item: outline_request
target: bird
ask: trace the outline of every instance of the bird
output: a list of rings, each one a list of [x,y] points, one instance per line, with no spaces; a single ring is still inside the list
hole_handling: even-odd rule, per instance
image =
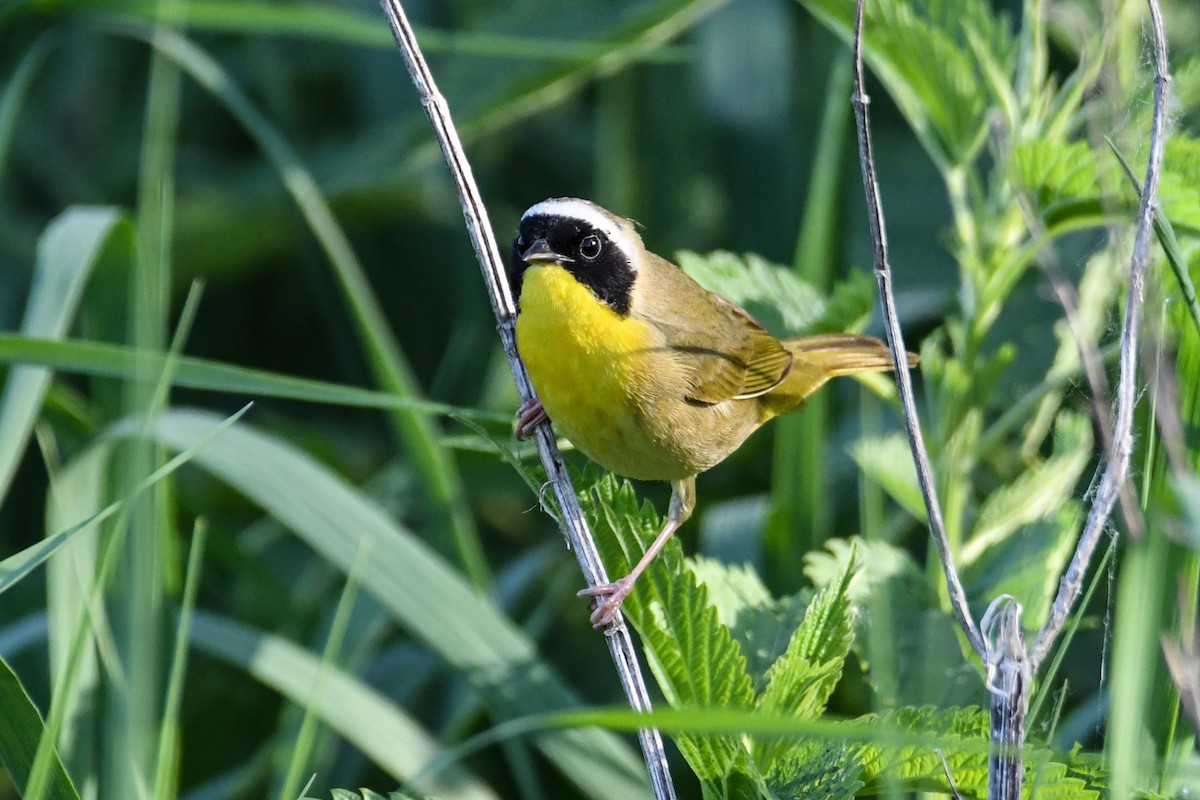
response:
[[[613,582],[584,589],[578,594],[597,598],[589,621],[598,628],[611,622],[638,578],[696,507],[696,476],[724,460],[767,420],[801,407],[805,399],[832,377],[893,368],[891,353],[884,341],[864,335],[838,333],[779,339],[736,304],[707,290],[673,263],[647,249],[633,222],[584,199],[557,196],[534,204],[523,213],[511,251],[509,277],[518,305],[515,341],[537,395],[518,409],[515,435],[526,439],[547,419],[588,458],[609,471],[630,479],[669,482],[672,490],[666,523],[630,573]],[[917,357],[907,354],[910,367]]]

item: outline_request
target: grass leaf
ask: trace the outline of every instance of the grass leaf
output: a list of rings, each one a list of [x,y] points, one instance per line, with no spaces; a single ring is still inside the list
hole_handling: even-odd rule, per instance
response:
[[[18,677],[6,661],[0,657],[0,716],[4,721],[0,726],[0,760],[19,791],[25,788],[44,728],[43,720]],[[66,772],[57,752],[52,755],[47,788],[44,796],[50,800],[79,800],[79,795]]]
[[[39,240],[34,279],[27,302],[22,331],[28,336],[56,339],[65,335],[73,318],[88,278],[107,241],[121,221],[120,211],[106,207],[78,207],[66,211],[49,224]],[[27,445],[51,377],[51,371],[42,367],[21,366],[11,369],[0,400],[0,500],[6,495],[14,473]]]
[[[745,657],[725,626],[721,624],[715,607],[709,602],[708,591],[685,564],[680,544],[673,538],[651,564],[621,608],[644,641],[648,660],[668,701],[673,707],[732,708],[747,709],[753,707],[753,689]],[[611,575],[626,574],[661,528],[662,520],[649,504],[639,505],[631,485],[607,474],[580,495],[584,510]],[[678,735],[676,742],[701,781],[718,781],[728,774],[744,750],[738,736]]]
[[[362,585],[400,625],[425,643],[466,676],[483,697],[493,715],[500,719],[574,707],[580,702],[555,673],[538,658],[533,643],[493,603],[476,592],[461,576],[368,498],[301,451],[279,439],[243,426],[230,431],[199,453],[196,463],[247,497],[316,550],[327,561],[348,575],[362,546],[371,548],[359,577]],[[645,769],[629,747],[611,735],[596,731],[573,731],[566,735],[540,735],[533,740],[544,755],[585,792],[599,798],[645,792]],[[213,425],[212,415],[194,411],[171,411],[156,421],[150,434],[172,449],[186,448]]]
[[[395,703],[356,677],[330,664],[321,664],[321,657],[279,636],[266,633],[211,612],[196,611],[190,635],[192,645],[207,654],[238,667],[299,705],[310,707],[321,720],[362,751],[394,779],[401,782],[413,777],[443,749],[435,737]],[[491,800],[498,795],[459,766],[452,764],[436,775],[419,780],[422,790],[470,800]]]

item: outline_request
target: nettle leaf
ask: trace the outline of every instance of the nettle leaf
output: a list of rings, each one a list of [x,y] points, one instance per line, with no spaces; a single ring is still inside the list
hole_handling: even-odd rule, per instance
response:
[[[857,610],[853,649],[871,687],[885,707],[932,704],[943,706],[969,702],[979,695],[979,675],[958,644],[958,625],[952,616],[939,610],[924,573],[908,552],[889,543],[853,537],[826,541],[826,550],[809,553],[805,558],[805,573],[819,588],[835,581],[858,551],[862,566],[850,588],[850,596]]]
[[[1058,509],[1071,497],[1083,471],[1091,460],[1093,440],[1090,421],[1078,413],[1064,412],[1057,417],[1053,454],[1043,462],[1033,464],[1010,483],[992,492],[980,509],[968,544],[959,555],[962,564],[970,565],[987,549],[996,545],[1020,527],[1048,517]]]
[[[921,586],[925,587],[925,578],[909,552],[885,541],[869,540],[856,536],[847,539],[829,539],[824,543],[825,549],[806,553],[804,572],[817,588],[823,588],[839,580],[848,569],[852,569],[855,561],[859,562],[857,577],[850,585],[850,598],[857,606],[866,601],[873,590],[880,585],[897,578],[919,580]]]
[[[754,702],[753,686],[741,648],[718,618],[718,610],[710,603],[708,591],[684,560],[680,543],[673,539],[651,564],[621,608],[642,638],[650,665],[667,700],[674,707],[753,708]],[[650,504],[639,505],[631,485],[606,474],[580,495],[582,504],[610,574],[626,574],[660,530],[662,521]],[[716,735],[679,735],[675,740],[696,775],[703,781],[716,781],[728,774],[744,750],[739,737]]]
[[[1044,621],[1060,574],[1071,554],[1082,520],[1081,508],[1072,497],[1075,487],[1091,459],[1092,437],[1090,422],[1080,414],[1064,411],[1058,418],[1053,455],[1044,462],[1033,466],[1009,484],[992,493],[982,506],[972,536],[960,553],[960,567],[971,600],[978,606],[1001,594],[1011,594],[1025,607],[1024,624],[1029,628],[1038,628]],[[1039,564],[1038,570],[1027,569],[1028,564]]]
[[[1080,222],[1097,224],[1103,211],[1100,176],[1096,154],[1088,143],[1083,141],[1067,142],[1040,138],[1016,143],[1010,153],[1010,173],[1015,184],[1029,195],[1037,212],[1048,229]]]
[[[725,251],[718,251],[704,255],[683,251],[676,255],[682,269],[706,288],[743,307],[768,329],[780,336],[792,336],[857,330],[866,324],[874,308],[874,282],[866,271],[854,271],[837,284],[828,297],[797,276],[791,268],[772,263],[754,254],[741,256]]]
[[[755,571],[748,567],[729,565],[705,557],[697,557],[688,561],[698,579],[708,589],[710,601],[716,608],[720,622],[729,628],[747,660],[748,670],[753,679],[756,693],[762,691],[766,684],[767,671],[786,650],[794,633],[801,624],[812,593],[806,592],[780,599],[773,598]]]
[[[985,798],[987,793],[987,775],[989,716],[986,710],[975,707],[952,708],[941,710],[928,706],[903,708],[871,718],[880,725],[902,732],[918,733],[938,740],[956,786],[965,798]],[[904,791],[948,791],[945,769],[937,752],[927,745],[898,747],[884,744],[866,744],[858,751],[866,794],[878,793],[892,781],[899,781]],[[1099,770],[1068,757],[1071,763],[1064,763],[1063,757],[1037,744],[1025,748],[1025,786],[1038,798],[1089,800],[1099,798],[1105,777]]]
[[[854,797],[865,784],[860,778],[862,766],[857,756],[860,746],[841,742],[809,739],[793,746],[778,758],[766,781],[771,796],[778,798],[804,798],[808,800],[841,800]]]
[[[1037,630],[1045,622],[1061,575],[1072,553],[1083,519],[1083,513],[1077,501],[1067,500],[1048,518],[1024,526],[996,546],[989,548],[973,563],[962,567],[961,574],[967,587],[968,601],[975,608],[984,609],[990,600],[1003,594],[1013,595],[1024,608],[1022,623],[1027,630]]]
[[[768,670],[766,688],[758,699],[757,708],[767,712],[811,720],[821,714],[841,675],[845,660],[853,643],[855,608],[851,598],[850,587],[860,565],[860,559],[855,551],[838,578],[819,591],[805,612],[803,620],[792,636],[787,649]],[[784,748],[785,742],[755,742],[755,761],[764,772],[768,771],[773,760]]]
[[[976,0],[953,2],[946,0],[885,0],[868,4],[864,29],[866,58],[930,155],[941,167],[969,162],[985,141],[987,109],[1001,101],[988,90],[995,85],[981,69],[979,54],[985,54],[995,73],[1011,75],[1015,64],[1015,43],[1002,21],[996,18],[987,3]],[[854,5],[836,0],[800,0],[805,7],[844,38],[849,39]],[[975,52],[968,39],[975,39]]]
[[[952,616],[939,610],[925,574],[908,552],[887,542],[856,538],[827,540],[825,550],[806,554],[804,572],[820,588],[836,581],[856,558],[861,565],[848,593],[856,609],[854,649],[871,687],[886,705],[950,705],[977,697],[979,689],[978,674],[958,644],[958,625]]]
[[[855,611],[849,588],[860,567],[860,557],[855,553],[837,579],[822,589],[809,606],[785,653],[773,666],[769,673],[769,685],[759,704],[762,708],[809,718],[814,717],[823,711],[825,701],[831,693],[853,640],[853,623]],[[803,664],[812,665],[836,664],[837,674],[811,693],[796,693],[792,679],[805,670]]]
[[[821,293],[789,269],[769,262],[753,253],[742,257],[727,251],[717,251],[704,255],[683,251],[677,254],[678,263],[684,271],[707,289],[743,307],[769,330],[778,335],[798,335],[813,332],[825,313],[826,301]]]
[[[868,271],[857,270],[851,272],[834,286],[832,293],[828,298],[822,319],[811,332],[816,333],[826,332],[859,331],[866,325],[875,308],[876,282]]]
[[[1159,188],[1159,198],[1160,208],[1177,232],[1194,235],[1200,235],[1200,194],[1196,191],[1200,183],[1200,141],[1178,134],[1167,139]]]
[[[986,794],[989,716],[986,710],[974,707],[939,710],[931,706],[903,708],[874,717],[880,725],[902,732],[918,733],[944,741],[943,752],[956,785],[965,796],[979,796],[980,787]],[[928,746],[894,746],[871,744],[862,747],[860,757],[863,768],[862,777],[868,789],[880,789],[888,779],[902,781],[907,789],[920,788],[934,791],[947,789],[944,769],[938,754]],[[962,743],[961,747],[952,746],[956,741]]]
[[[907,439],[903,433],[894,433],[881,436],[871,436],[860,438],[848,450],[850,456],[865,476],[885,491],[892,499],[917,520],[924,521],[926,517],[924,502]]]

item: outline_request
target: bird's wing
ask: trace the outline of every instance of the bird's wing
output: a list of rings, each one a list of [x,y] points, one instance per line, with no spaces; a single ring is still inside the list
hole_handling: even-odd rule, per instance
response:
[[[646,278],[637,312],[662,333],[665,345],[688,378],[683,394],[686,400],[707,405],[762,395],[779,385],[791,370],[793,356],[783,345],[742,308],[704,289],[674,264],[648,253],[649,259],[659,259],[656,265],[647,264],[638,279]]]

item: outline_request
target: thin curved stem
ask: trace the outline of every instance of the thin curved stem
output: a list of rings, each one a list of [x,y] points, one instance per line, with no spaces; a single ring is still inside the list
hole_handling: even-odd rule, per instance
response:
[[[498,331],[523,403],[536,395],[516,348],[515,335],[516,308],[488,215],[444,97],[440,94],[399,0],[380,0],[458,190],[468,231],[479,263],[497,322]],[[558,504],[560,523],[590,587],[609,582],[548,423],[543,423],[534,431],[539,453]],[[651,705],[630,632],[619,612],[603,632],[631,708],[638,711],[650,711]],[[639,738],[656,800],[674,800],[675,794],[660,733],[652,727],[639,730]]]

